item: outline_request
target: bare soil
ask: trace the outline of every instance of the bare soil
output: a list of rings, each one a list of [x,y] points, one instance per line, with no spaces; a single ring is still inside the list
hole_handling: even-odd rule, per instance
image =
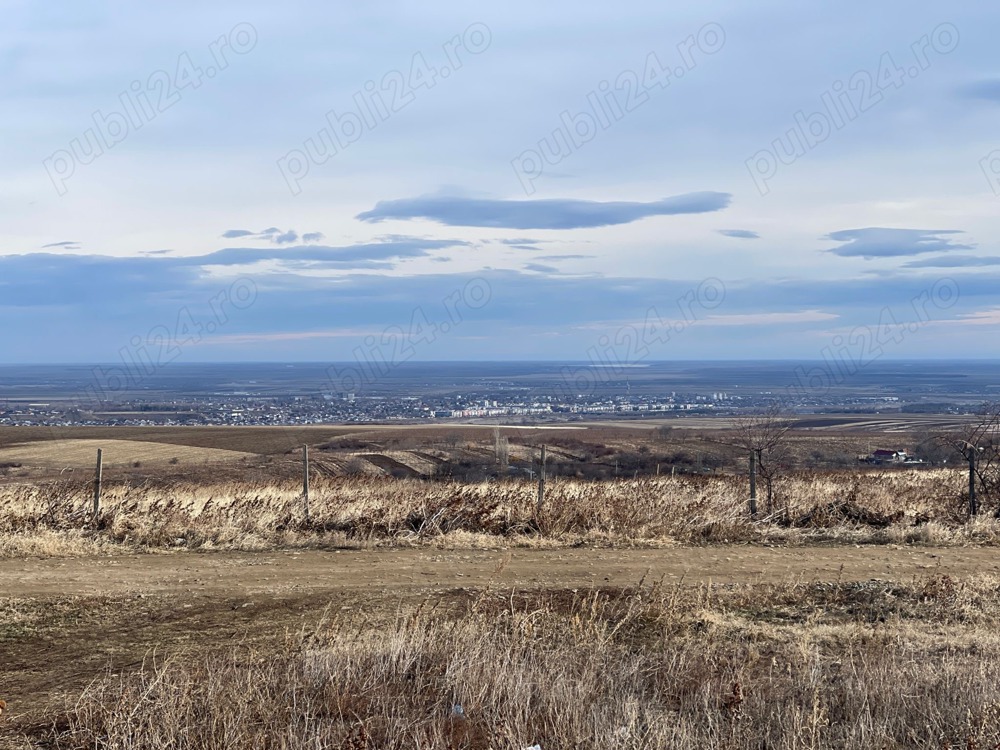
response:
[[[123,595],[137,593],[176,596],[269,596],[349,590],[376,590],[386,594],[431,588],[478,588],[492,583],[504,587],[570,588],[594,585],[631,586],[641,577],[676,582],[752,583],[797,580],[907,580],[930,572],[955,576],[1000,573],[1000,558],[994,548],[872,547],[762,547],[745,545],[643,550],[583,549],[499,551],[408,549],[241,553],[237,552],[177,553],[68,559],[0,560],[0,591],[6,597]]]

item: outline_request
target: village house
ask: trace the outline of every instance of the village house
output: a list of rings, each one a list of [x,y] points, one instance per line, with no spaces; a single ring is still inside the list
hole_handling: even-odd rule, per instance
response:
[[[890,464],[903,463],[907,461],[908,457],[906,452],[901,450],[895,450],[877,449],[866,459],[868,463],[879,465],[884,464]]]

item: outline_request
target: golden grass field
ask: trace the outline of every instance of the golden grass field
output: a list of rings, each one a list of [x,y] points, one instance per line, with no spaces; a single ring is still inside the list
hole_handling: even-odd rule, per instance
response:
[[[204,448],[147,441],[92,439],[69,439],[0,448],[0,463],[11,463],[26,464],[43,468],[93,468],[97,450],[102,448],[104,465],[119,466],[168,463],[173,460],[187,464],[232,461],[249,457],[255,454],[217,448]]]

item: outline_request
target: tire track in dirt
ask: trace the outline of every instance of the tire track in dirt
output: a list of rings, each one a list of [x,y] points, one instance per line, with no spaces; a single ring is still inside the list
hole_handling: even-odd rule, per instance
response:
[[[951,548],[882,546],[774,547],[736,545],[656,549],[442,550],[430,548],[365,550],[253,552],[188,552],[79,558],[0,560],[0,597],[110,595],[127,593],[242,596],[258,594],[285,594],[362,589],[405,592],[417,588],[469,588],[491,584],[524,588],[566,588],[593,585],[629,586],[643,577],[668,581],[736,583],[871,579],[906,580],[935,573],[963,576],[979,573],[1000,574],[1000,550],[993,548]]]

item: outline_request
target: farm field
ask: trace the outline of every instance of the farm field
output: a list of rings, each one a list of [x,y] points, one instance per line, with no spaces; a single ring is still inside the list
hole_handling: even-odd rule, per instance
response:
[[[316,471],[325,476],[365,475],[415,478],[446,475],[461,479],[483,479],[492,471],[495,425],[443,423],[430,425],[348,425],[269,427],[0,427],[0,482],[49,480],[68,470],[85,472],[93,468],[97,447],[103,448],[110,478],[149,483],[183,477],[291,479],[300,472],[296,462],[303,445],[311,445]],[[548,446],[549,471],[556,475],[602,478],[663,472],[701,472],[722,469],[733,470],[742,459],[724,444],[731,423],[728,419],[695,417],[684,419],[592,422],[535,426],[504,426],[498,429],[509,444],[511,471],[533,474],[540,444]],[[843,468],[857,464],[857,458],[877,447],[918,451],[930,436],[957,428],[964,421],[956,416],[916,414],[882,418],[875,415],[828,415],[798,417],[788,439],[790,458],[814,468]]]
[[[17,445],[0,449],[0,463],[24,463],[42,468],[83,468],[93,464],[96,451],[102,448],[104,464],[121,466],[148,463],[206,463],[235,460],[253,455],[248,453],[218,448],[207,448],[148,441],[89,439],[69,439],[22,445]]]

